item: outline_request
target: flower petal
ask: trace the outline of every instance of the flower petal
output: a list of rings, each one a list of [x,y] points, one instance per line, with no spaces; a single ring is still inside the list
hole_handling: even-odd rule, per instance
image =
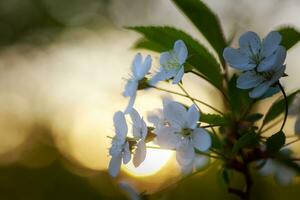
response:
[[[152,59],[150,55],[149,55],[145,58],[144,62],[141,67],[137,70],[136,77],[139,80],[143,79],[145,76],[149,71],[151,67],[152,61]]]
[[[126,114],[130,113],[132,111],[135,101],[136,97],[136,93],[135,95],[131,96],[129,100],[128,104],[124,112]]]
[[[259,171],[261,175],[266,176],[273,174],[275,170],[275,166],[272,160],[270,159],[266,160],[268,161],[263,161],[261,162],[265,162],[265,163],[262,168],[261,167]]]
[[[198,120],[199,122],[200,114],[198,110],[196,105],[194,103],[188,110],[186,114],[186,121],[188,128],[193,129],[195,129],[197,125]]]
[[[177,73],[173,80],[173,84],[177,84],[182,80],[184,73],[184,67],[181,67],[179,71]]]
[[[223,52],[223,56],[226,61],[231,65],[231,67],[241,70],[249,70],[253,69],[256,65],[255,64],[251,64],[249,59],[248,55],[242,53],[237,49],[232,48],[228,47],[226,47]]]
[[[132,72],[135,77],[137,77],[138,74],[140,69],[142,68],[142,55],[139,53],[137,53],[134,58],[133,60],[132,67]]]
[[[188,143],[186,143],[184,144],[179,146],[176,150],[176,158],[179,165],[184,166],[191,164],[192,160],[193,161],[195,154],[195,152],[192,144]]]
[[[136,92],[138,87],[138,81],[134,80],[136,79],[131,79],[129,80],[128,80],[125,86],[125,89],[123,93],[123,96],[127,97],[135,95]]]
[[[174,149],[178,144],[180,142],[180,138],[175,134],[174,129],[170,127],[163,126],[158,129],[154,130],[157,132],[155,132],[157,136],[156,137],[156,143],[160,146],[164,148],[170,149]]]
[[[118,156],[115,156],[111,157],[111,159],[109,163],[109,173],[112,177],[116,177],[119,174],[120,170],[121,162],[122,158],[120,153]]]
[[[248,71],[241,74],[237,80],[237,88],[244,89],[249,89],[257,86],[264,81],[264,78],[258,74],[254,71],[250,70],[252,71]]]
[[[239,44],[242,51],[246,53],[250,56],[258,54],[261,48],[261,41],[258,35],[254,32],[249,31],[249,32],[244,33],[240,38],[239,40]]]
[[[123,163],[126,164],[131,160],[131,153],[129,147],[129,143],[127,142],[126,141],[123,151],[122,159],[123,157]]]
[[[204,129],[200,128],[195,128],[193,132],[192,137],[193,146],[200,151],[207,151],[211,146],[212,142],[211,137],[208,132]]]
[[[207,165],[209,164],[210,160],[211,159],[207,156],[201,155],[196,155],[194,159],[194,163],[196,171],[197,170],[199,170],[203,168]]]
[[[290,184],[293,180],[294,176],[296,175],[294,171],[290,168],[287,167],[280,164],[277,167],[275,175],[276,180],[280,183],[280,184],[285,186]]]
[[[249,92],[249,96],[252,98],[256,98],[260,97],[269,89],[270,85],[268,82],[264,82],[262,83],[256,87],[251,91]]]
[[[166,64],[170,61],[168,60],[172,59],[172,54],[171,53],[167,51],[168,52],[164,52],[160,54],[160,62],[161,66],[167,65]]]
[[[280,34],[281,33],[275,32],[277,31],[272,31],[263,39],[262,44],[262,55],[265,57],[267,57],[274,53],[277,49],[280,44],[282,38]]]
[[[170,122],[171,126],[177,129],[180,129],[184,127],[185,123],[186,119],[185,121],[186,112],[187,112],[184,106],[178,102],[172,101],[164,105],[163,112],[165,117],[168,122]]]
[[[274,54],[275,55],[271,55],[265,59],[260,62],[262,63],[259,64],[257,69],[259,72],[271,70],[274,68],[276,68],[283,65],[286,57],[286,50],[283,46],[279,46],[277,50]]]
[[[146,156],[146,146],[144,140],[140,140],[142,141],[138,142],[133,159],[133,163],[135,167],[137,167],[145,160]]]
[[[155,86],[159,81],[163,81],[168,79],[168,77],[166,73],[162,67],[161,67],[160,71],[159,71],[153,76],[151,78],[148,83],[153,86]]]
[[[181,65],[184,64],[187,58],[188,52],[187,48],[185,44],[182,40],[177,40],[174,45],[174,52],[177,56],[179,60],[179,62]]]
[[[116,136],[120,138],[125,139],[127,135],[128,129],[128,128],[125,117],[123,112],[119,111],[115,113],[113,119],[115,130]]]

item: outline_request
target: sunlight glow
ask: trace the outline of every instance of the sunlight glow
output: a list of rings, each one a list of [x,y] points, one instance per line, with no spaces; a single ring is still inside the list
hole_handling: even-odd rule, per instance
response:
[[[140,177],[150,176],[155,174],[163,168],[168,162],[172,156],[174,152],[166,150],[152,149],[147,149],[147,155],[145,160],[139,167],[135,168],[132,162],[124,166],[123,167],[124,171],[133,176]]]

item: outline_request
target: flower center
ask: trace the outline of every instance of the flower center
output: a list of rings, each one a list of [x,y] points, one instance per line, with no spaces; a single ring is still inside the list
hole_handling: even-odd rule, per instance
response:
[[[192,129],[187,128],[183,128],[180,133],[183,137],[187,137],[191,135],[192,133]]]
[[[181,65],[180,65],[178,57],[172,53],[171,56],[171,58],[166,61],[163,65],[163,68],[167,71],[174,69],[179,69]]]

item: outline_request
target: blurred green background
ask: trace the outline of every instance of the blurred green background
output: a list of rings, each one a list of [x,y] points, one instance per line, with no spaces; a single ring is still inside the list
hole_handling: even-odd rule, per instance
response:
[[[111,141],[105,136],[113,135],[112,116],[115,111],[125,107],[127,100],[121,96],[125,78],[128,74],[132,58],[136,52],[131,47],[140,36],[135,33],[125,30],[123,26],[142,25],[170,25],[183,29],[207,45],[203,39],[189,22],[169,0],[0,0],[0,200],[75,199],[128,199],[127,194],[119,188],[118,181],[130,183],[137,191],[151,194],[148,199],[235,199],[226,193],[226,188],[217,171],[220,163],[215,163],[203,172],[179,184],[175,184],[179,179],[179,171],[172,154],[168,152],[158,159],[156,151],[149,156],[147,164],[136,170],[128,165],[117,180],[110,178],[106,171],[108,160],[108,148]],[[300,29],[300,1],[296,0],[204,0],[220,17],[227,39],[233,35],[238,36],[245,31],[252,30],[263,36],[271,30],[287,23]],[[276,184],[271,177],[254,176],[255,184],[253,190],[253,199],[298,199],[300,194],[300,182],[298,177],[293,185],[283,187]],[[290,52],[287,59],[287,74],[292,75],[283,82],[288,91],[292,90],[300,86],[300,79],[295,75],[299,74],[300,46],[296,45]],[[206,83],[187,75],[189,90],[203,99],[220,107],[222,102],[216,102],[214,97],[215,93]],[[160,106],[160,97],[162,93],[151,91],[142,94],[137,100],[137,108],[143,112]],[[293,118],[286,131],[292,133]],[[156,67],[159,55],[153,54]],[[299,143],[292,147],[299,152]],[[236,184],[240,184],[237,176]]]

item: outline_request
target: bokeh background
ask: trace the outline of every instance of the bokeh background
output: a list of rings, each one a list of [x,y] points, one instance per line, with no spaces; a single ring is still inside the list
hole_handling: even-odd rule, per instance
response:
[[[137,191],[152,194],[149,199],[235,199],[226,193],[226,188],[217,171],[220,164],[216,162],[196,176],[176,184],[180,177],[179,171],[172,152],[155,150],[149,151],[145,163],[135,170],[131,164],[124,166],[121,175],[115,181],[107,174],[109,138],[113,133],[112,117],[115,111],[125,108],[127,101],[121,94],[130,68],[132,59],[137,51],[131,48],[139,35],[123,28],[127,26],[142,25],[169,25],[185,30],[210,48],[203,38],[192,25],[169,0],[0,0],[0,200],[75,199],[128,199],[128,195],[120,189],[118,182],[125,182],[133,186]],[[263,36],[282,25],[291,25],[300,29],[300,1],[296,0],[204,0],[220,18],[226,37],[238,36],[245,31],[252,30]],[[293,185],[285,187],[278,186],[271,178],[255,176],[255,183],[253,191],[254,199],[298,199],[300,192],[299,177]],[[299,72],[300,58],[300,46],[296,45],[290,50],[287,59],[287,74],[291,75],[282,82],[289,92],[300,86]],[[221,109],[222,103],[215,100],[217,93],[206,83],[188,74],[184,80],[190,92]],[[161,92],[151,90],[139,93],[136,106],[146,117],[147,111],[161,106]],[[159,55],[151,52],[140,51],[144,54],[151,53],[154,59],[154,66],[158,66]],[[287,129],[288,134],[292,134],[292,118]],[[294,144],[293,148],[299,152],[299,144]]]

